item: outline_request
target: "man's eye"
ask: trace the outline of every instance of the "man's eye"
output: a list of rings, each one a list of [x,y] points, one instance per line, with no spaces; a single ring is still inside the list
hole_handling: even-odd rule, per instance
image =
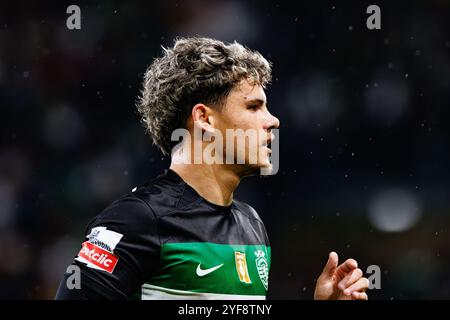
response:
[[[251,105],[247,107],[247,109],[252,110],[256,110],[260,107],[257,105]]]

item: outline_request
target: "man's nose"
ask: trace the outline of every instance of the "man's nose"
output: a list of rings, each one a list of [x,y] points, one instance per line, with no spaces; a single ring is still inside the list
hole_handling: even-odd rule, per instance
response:
[[[273,116],[269,111],[268,113],[268,118],[266,124],[266,128],[264,128],[268,130],[272,129],[276,129],[279,128],[280,124],[280,120],[277,117]]]

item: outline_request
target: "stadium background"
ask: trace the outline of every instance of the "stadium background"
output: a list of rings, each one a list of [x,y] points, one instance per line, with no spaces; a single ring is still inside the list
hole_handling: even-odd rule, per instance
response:
[[[281,119],[280,172],[274,177],[245,179],[235,195],[256,208],[265,222],[272,243],[273,257],[269,299],[312,299],[314,279],[321,271],[329,251],[336,250],[341,258],[355,257],[362,268],[375,264],[382,268],[381,289],[370,291],[370,299],[450,299],[450,169],[449,129],[450,104],[450,2],[438,0],[400,3],[327,1],[310,1],[299,3],[254,0],[242,2],[232,1],[62,2],[45,4],[40,1],[12,1],[0,4],[0,299],[51,299],[64,269],[79,249],[86,223],[111,201],[161,172],[168,163],[151,144],[139,122],[134,106],[145,67],[161,52],[161,45],[170,46],[176,36],[201,35],[228,41],[237,40],[262,53],[274,63],[274,80],[267,92],[270,110]],[[82,30],[71,31],[66,28],[66,7],[78,3],[82,13]],[[381,6],[382,30],[369,31],[365,25],[369,3]]]

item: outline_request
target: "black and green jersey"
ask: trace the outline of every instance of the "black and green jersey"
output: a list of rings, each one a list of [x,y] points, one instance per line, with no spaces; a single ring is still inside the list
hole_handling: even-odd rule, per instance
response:
[[[172,170],[168,170],[164,174],[113,203],[90,222],[80,251],[72,263],[81,269],[81,289],[66,286],[71,273],[66,273],[56,294],[57,299],[201,299],[265,299],[268,286],[271,257],[269,241],[262,221],[254,209],[245,203],[234,200],[230,206],[224,207],[213,204],[204,199]]]

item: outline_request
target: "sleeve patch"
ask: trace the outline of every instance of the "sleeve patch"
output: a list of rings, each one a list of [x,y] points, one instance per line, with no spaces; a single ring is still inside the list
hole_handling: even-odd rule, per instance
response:
[[[87,236],[88,240],[83,243],[80,251],[76,259],[77,260],[84,263],[89,267],[94,269],[101,270],[112,273],[119,259],[113,252],[115,248],[123,236],[122,234],[109,230],[105,227],[94,227]]]

